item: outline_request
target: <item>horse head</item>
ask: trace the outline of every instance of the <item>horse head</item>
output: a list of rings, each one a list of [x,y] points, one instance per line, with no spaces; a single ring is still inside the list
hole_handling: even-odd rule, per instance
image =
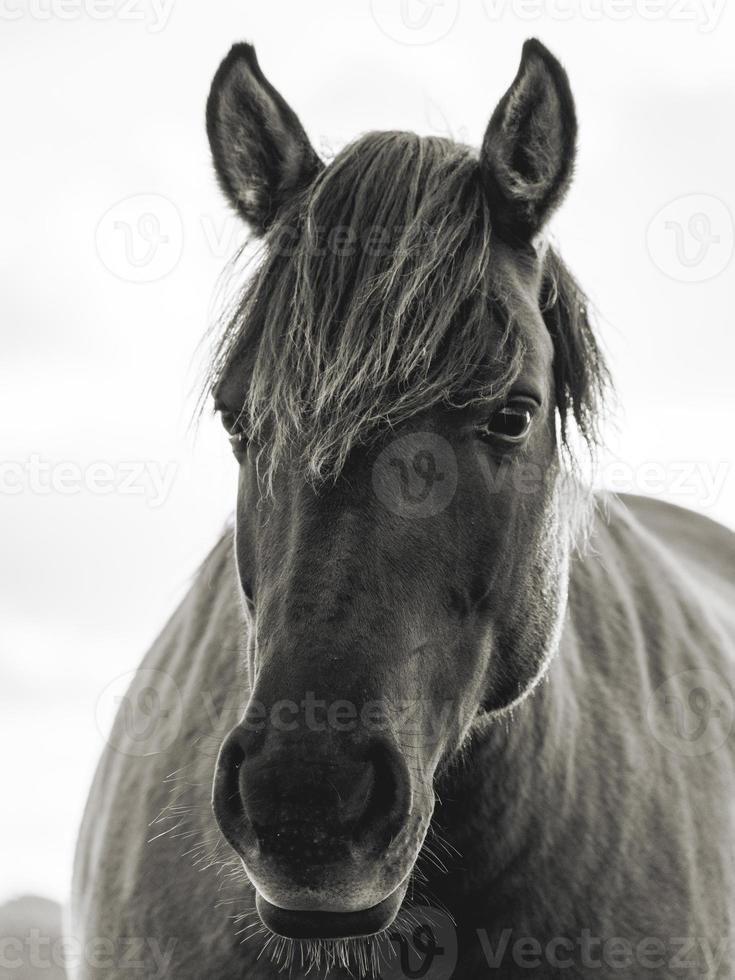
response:
[[[223,741],[213,789],[216,820],[256,889],[259,915],[270,930],[285,937],[338,939],[379,933],[397,917],[432,821],[436,788],[475,732],[525,697],[540,680],[557,646],[565,608],[570,524],[560,489],[570,425],[592,439],[596,401],[604,372],[579,289],[541,232],[570,184],[576,145],[575,109],[564,69],[538,41],[526,42],[517,76],[491,116],[479,154],[450,140],[398,132],[366,134],[323,165],[293,110],[262,74],[251,45],[236,45],[216,73],[207,107],[207,125],[217,177],[227,198],[262,241],[261,263],[246,285],[214,359],[211,388],[239,466],[235,548],[252,686],[242,719]]]

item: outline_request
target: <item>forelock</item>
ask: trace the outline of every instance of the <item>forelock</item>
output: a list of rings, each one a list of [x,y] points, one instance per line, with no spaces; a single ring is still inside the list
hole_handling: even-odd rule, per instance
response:
[[[342,151],[305,194],[278,221],[267,238],[265,255],[225,330],[212,369],[215,383],[237,351],[247,345],[255,353],[243,414],[252,439],[260,444],[265,473],[272,474],[287,454],[315,481],[337,477],[353,447],[369,442],[382,428],[395,426],[415,414],[442,403],[453,405],[503,397],[519,368],[523,347],[501,296],[493,295],[489,287],[491,223],[473,151],[449,141],[406,133],[378,133],[365,136]]]

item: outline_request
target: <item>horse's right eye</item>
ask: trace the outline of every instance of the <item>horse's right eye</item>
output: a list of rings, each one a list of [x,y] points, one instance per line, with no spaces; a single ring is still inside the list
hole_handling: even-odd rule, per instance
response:
[[[512,445],[524,442],[530,430],[536,406],[532,399],[520,395],[512,398],[504,405],[496,411],[482,424],[476,427],[477,434],[481,439],[498,444]]]
[[[248,438],[247,433],[244,427],[244,418],[242,413],[236,414],[222,409],[220,413],[222,423],[229,435],[231,446],[236,457],[242,456],[247,448]]]

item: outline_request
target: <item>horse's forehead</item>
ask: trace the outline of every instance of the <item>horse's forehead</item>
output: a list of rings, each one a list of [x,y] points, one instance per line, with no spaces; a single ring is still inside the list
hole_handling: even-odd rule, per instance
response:
[[[540,310],[539,297],[541,282],[541,265],[539,261],[516,252],[503,245],[499,245],[493,249],[490,268],[493,281],[491,288],[496,297],[500,298],[509,315],[513,318],[522,338],[527,354],[526,360],[529,367],[537,366],[543,369],[549,368],[553,357],[553,343]]]

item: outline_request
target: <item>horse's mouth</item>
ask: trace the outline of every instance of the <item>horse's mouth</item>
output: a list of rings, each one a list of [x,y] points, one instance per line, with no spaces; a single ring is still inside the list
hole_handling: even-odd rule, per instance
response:
[[[285,938],[303,940],[342,940],[368,937],[382,932],[391,926],[397,915],[406,892],[406,886],[402,885],[381,902],[365,910],[346,912],[299,910],[290,910],[274,905],[258,893],[256,899],[257,911],[265,926],[272,932]]]

